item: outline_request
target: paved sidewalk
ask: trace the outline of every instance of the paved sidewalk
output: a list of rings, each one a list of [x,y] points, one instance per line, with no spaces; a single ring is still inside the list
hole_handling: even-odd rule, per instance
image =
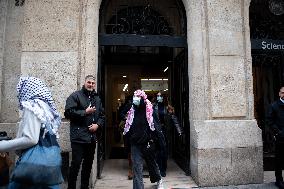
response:
[[[198,187],[190,176],[186,176],[182,170],[175,164],[173,160],[168,160],[168,166],[167,175],[164,179],[163,177],[165,189],[192,189],[196,188],[205,189],[278,189],[274,184],[274,171],[266,171],[264,174],[264,184],[256,184],[233,186],[229,186],[207,187]],[[110,159],[106,160],[104,169],[102,175],[102,179],[97,180],[95,187],[95,189],[109,189],[113,188],[126,189],[132,189],[132,180],[127,180],[127,160],[123,159]],[[149,178],[147,178],[147,172],[144,173],[145,178],[144,179],[144,183],[145,189],[156,189],[155,183],[150,183]]]
[[[98,180],[95,185],[95,189],[110,189],[114,188],[125,189],[132,189],[132,180],[127,180],[128,168],[128,163],[126,159],[108,159],[104,164],[104,168],[102,174],[102,178]],[[163,179],[165,188],[192,188],[197,186],[191,177],[185,175],[183,171],[172,161],[168,161],[168,167],[167,176]],[[144,175],[144,189],[156,189],[156,183],[151,183],[148,177],[148,173],[146,170],[143,175]]]
[[[262,184],[253,184],[247,185],[231,186],[226,186],[210,187],[198,187],[196,188],[205,189],[279,189],[273,184],[275,183],[266,183]],[[194,186],[193,188],[195,188]]]
[[[274,184],[275,177],[274,175],[274,171],[265,171],[264,174],[264,183],[262,184],[251,184],[247,185],[231,186],[227,186],[209,187],[198,187],[201,189],[278,189]],[[284,176],[284,171],[283,174]]]
[[[177,166],[173,160],[168,160],[168,166],[167,175],[164,179],[163,177],[165,189],[225,189],[278,189],[274,184],[274,171],[264,171],[264,184],[254,184],[234,186],[228,186],[206,187],[198,187],[190,176],[186,176],[182,170]],[[97,180],[95,185],[95,189],[110,189],[114,188],[121,189],[132,189],[132,180],[127,180],[128,167],[128,163],[126,159],[109,159],[105,161],[104,168],[102,174],[102,178]],[[146,170],[144,173],[144,189],[156,189],[156,183],[151,183],[148,177],[148,173]],[[61,185],[62,189],[67,189],[67,184],[66,182]],[[78,185],[77,189],[81,188]]]

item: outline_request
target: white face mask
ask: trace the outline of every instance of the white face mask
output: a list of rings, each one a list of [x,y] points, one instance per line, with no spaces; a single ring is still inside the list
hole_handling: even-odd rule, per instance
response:
[[[139,106],[140,104],[141,97],[133,97],[133,103],[134,105]]]
[[[157,101],[161,103],[162,101],[163,103],[163,97],[162,96],[158,96],[157,99]]]

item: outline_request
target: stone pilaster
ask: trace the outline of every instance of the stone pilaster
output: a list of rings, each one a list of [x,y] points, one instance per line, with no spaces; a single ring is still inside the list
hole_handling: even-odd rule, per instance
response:
[[[7,7],[8,3],[7,0],[2,0],[4,1],[0,1],[0,35],[0,71],[1,69],[0,74],[0,111],[1,113],[2,99],[2,87],[4,82],[3,81],[3,65],[4,55],[3,57],[4,51],[4,45],[5,33],[6,23]],[[1,116],[0,119],[1,121]]]
[[[261,133],[253,116],[253,108],[252,77],[250,55],[248,16],[249,3],[242,0],[232,0],[226,1],[214,0],[197,1],[187,1],[183,4],[187,5],[188,39],[190,98],[190,111],[191,170],[192,176],[199,186],[209,186],[237,184],[258,183],[263,182],[262,140]]]
[[[3,44],[2,48],[3,56],[3,61],[1,66],[1,59],[0,62],[2,76],[0,77],[1,81],[1,105],[2,105],[0,113],[1,117],[0,122],[4,122],[7,123],[11,122],[13,123],[18,121],[18,106],[16,90],[16,86],[20,72],[20,63],[21,57],[22,45],[21,38],[22,40],[23,12],[23,6],[16,6],[14,1],[7,1],[3,0],[5,1],[1,1],[1,5],[7,6],[1,8],[1,14],[7,15],[3,17],[1,16],[1,25],[0,30],[5,29],[3,37],[1,40]],[[0,54],[1,56],[1,49]]]

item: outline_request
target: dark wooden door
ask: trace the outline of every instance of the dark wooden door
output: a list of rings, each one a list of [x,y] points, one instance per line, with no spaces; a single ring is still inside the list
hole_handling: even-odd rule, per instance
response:
[[[187,49],[184,49],[175,57],[171,67],[170,79],[171,93],[171,102],[175,108],[175,112],[180,122],[180,124],[183,129],[184,134],[180,137],[173,127],[172,146],[172,151],[174,159],[177,163],[185,172],[188,176],[190,173],[190,133],[189,126],[190,128],[189,121],[189,91],[188,70],[187,53]]]
[[[252,51],[252,61],[253,65],[252,70],[253,75],[254,105],[254,114],[257,121],[258,125],[262,130],[263,145],[264,159],[264,170],[274,170],[274,155],[275,143],[273,134],[271,129],[267,124],[266,120],[267,114],[268,109],[271,103],[278,99],[279,99],[279,87],[283,84],[284,78],[284,63],[283,65],[284,57],[284,53],[277,52]]]
[[[99,51],[99,55],[98,73],[97,72],[98,76],[97,87],[98,93],[101,99],[103,107],[105,107],[105,67],[102,61],[104,60],[103,55],[104,57],[103,48],[102,46]],[[100,179],[104,164],[105,156],[105,146],[106,140],[105,129],[105,125],[100,132],[100,136],[98,141],[97,144],[97,178]]]

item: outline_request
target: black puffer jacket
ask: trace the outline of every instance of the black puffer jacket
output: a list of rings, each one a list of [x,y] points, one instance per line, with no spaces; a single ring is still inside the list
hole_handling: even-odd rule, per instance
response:
[[[166,144],[165,137],[162,131],[155,109],[153,109],[153,119],[155,130],[153,131],[150,130],[149,125],[147,121],[146,114],[146,106],[143,100],[141,100],[140,108],[137,108],[134,104],[135,111],[134,116],[133,123],[129,131],[125,137],[129,137],[130,141],[131,144],[138,145],[145,145],[150,141],[148,140],[153,140],[156,144],[156,146],[159,150],[164,151],[166,150]]]
[[[278,140],[284,141],[284,103],[279,100],[281,99],[279,99],[272,104],[269,109],[267,118],[267,122],[269,126],[273,131],[273,132]]]
[[[90,143],[97,140],[96,134],[90,132],[88,127],[93,123],[98,124],[99,128],[96,133],[98,134],[104,125],[104,118],[105,120],[104,111],[101,102],[100,98],[96,92],[90,92],[83,87],[82,89],[77,91],[73,93],[67,98],[65,108],[65,113],[64,111],[65,118],[70,119],[70,138],[71,142],[84,143]],[[92,114],[86,114],[85,109],[91,105],[96,107],[96,111]]]

